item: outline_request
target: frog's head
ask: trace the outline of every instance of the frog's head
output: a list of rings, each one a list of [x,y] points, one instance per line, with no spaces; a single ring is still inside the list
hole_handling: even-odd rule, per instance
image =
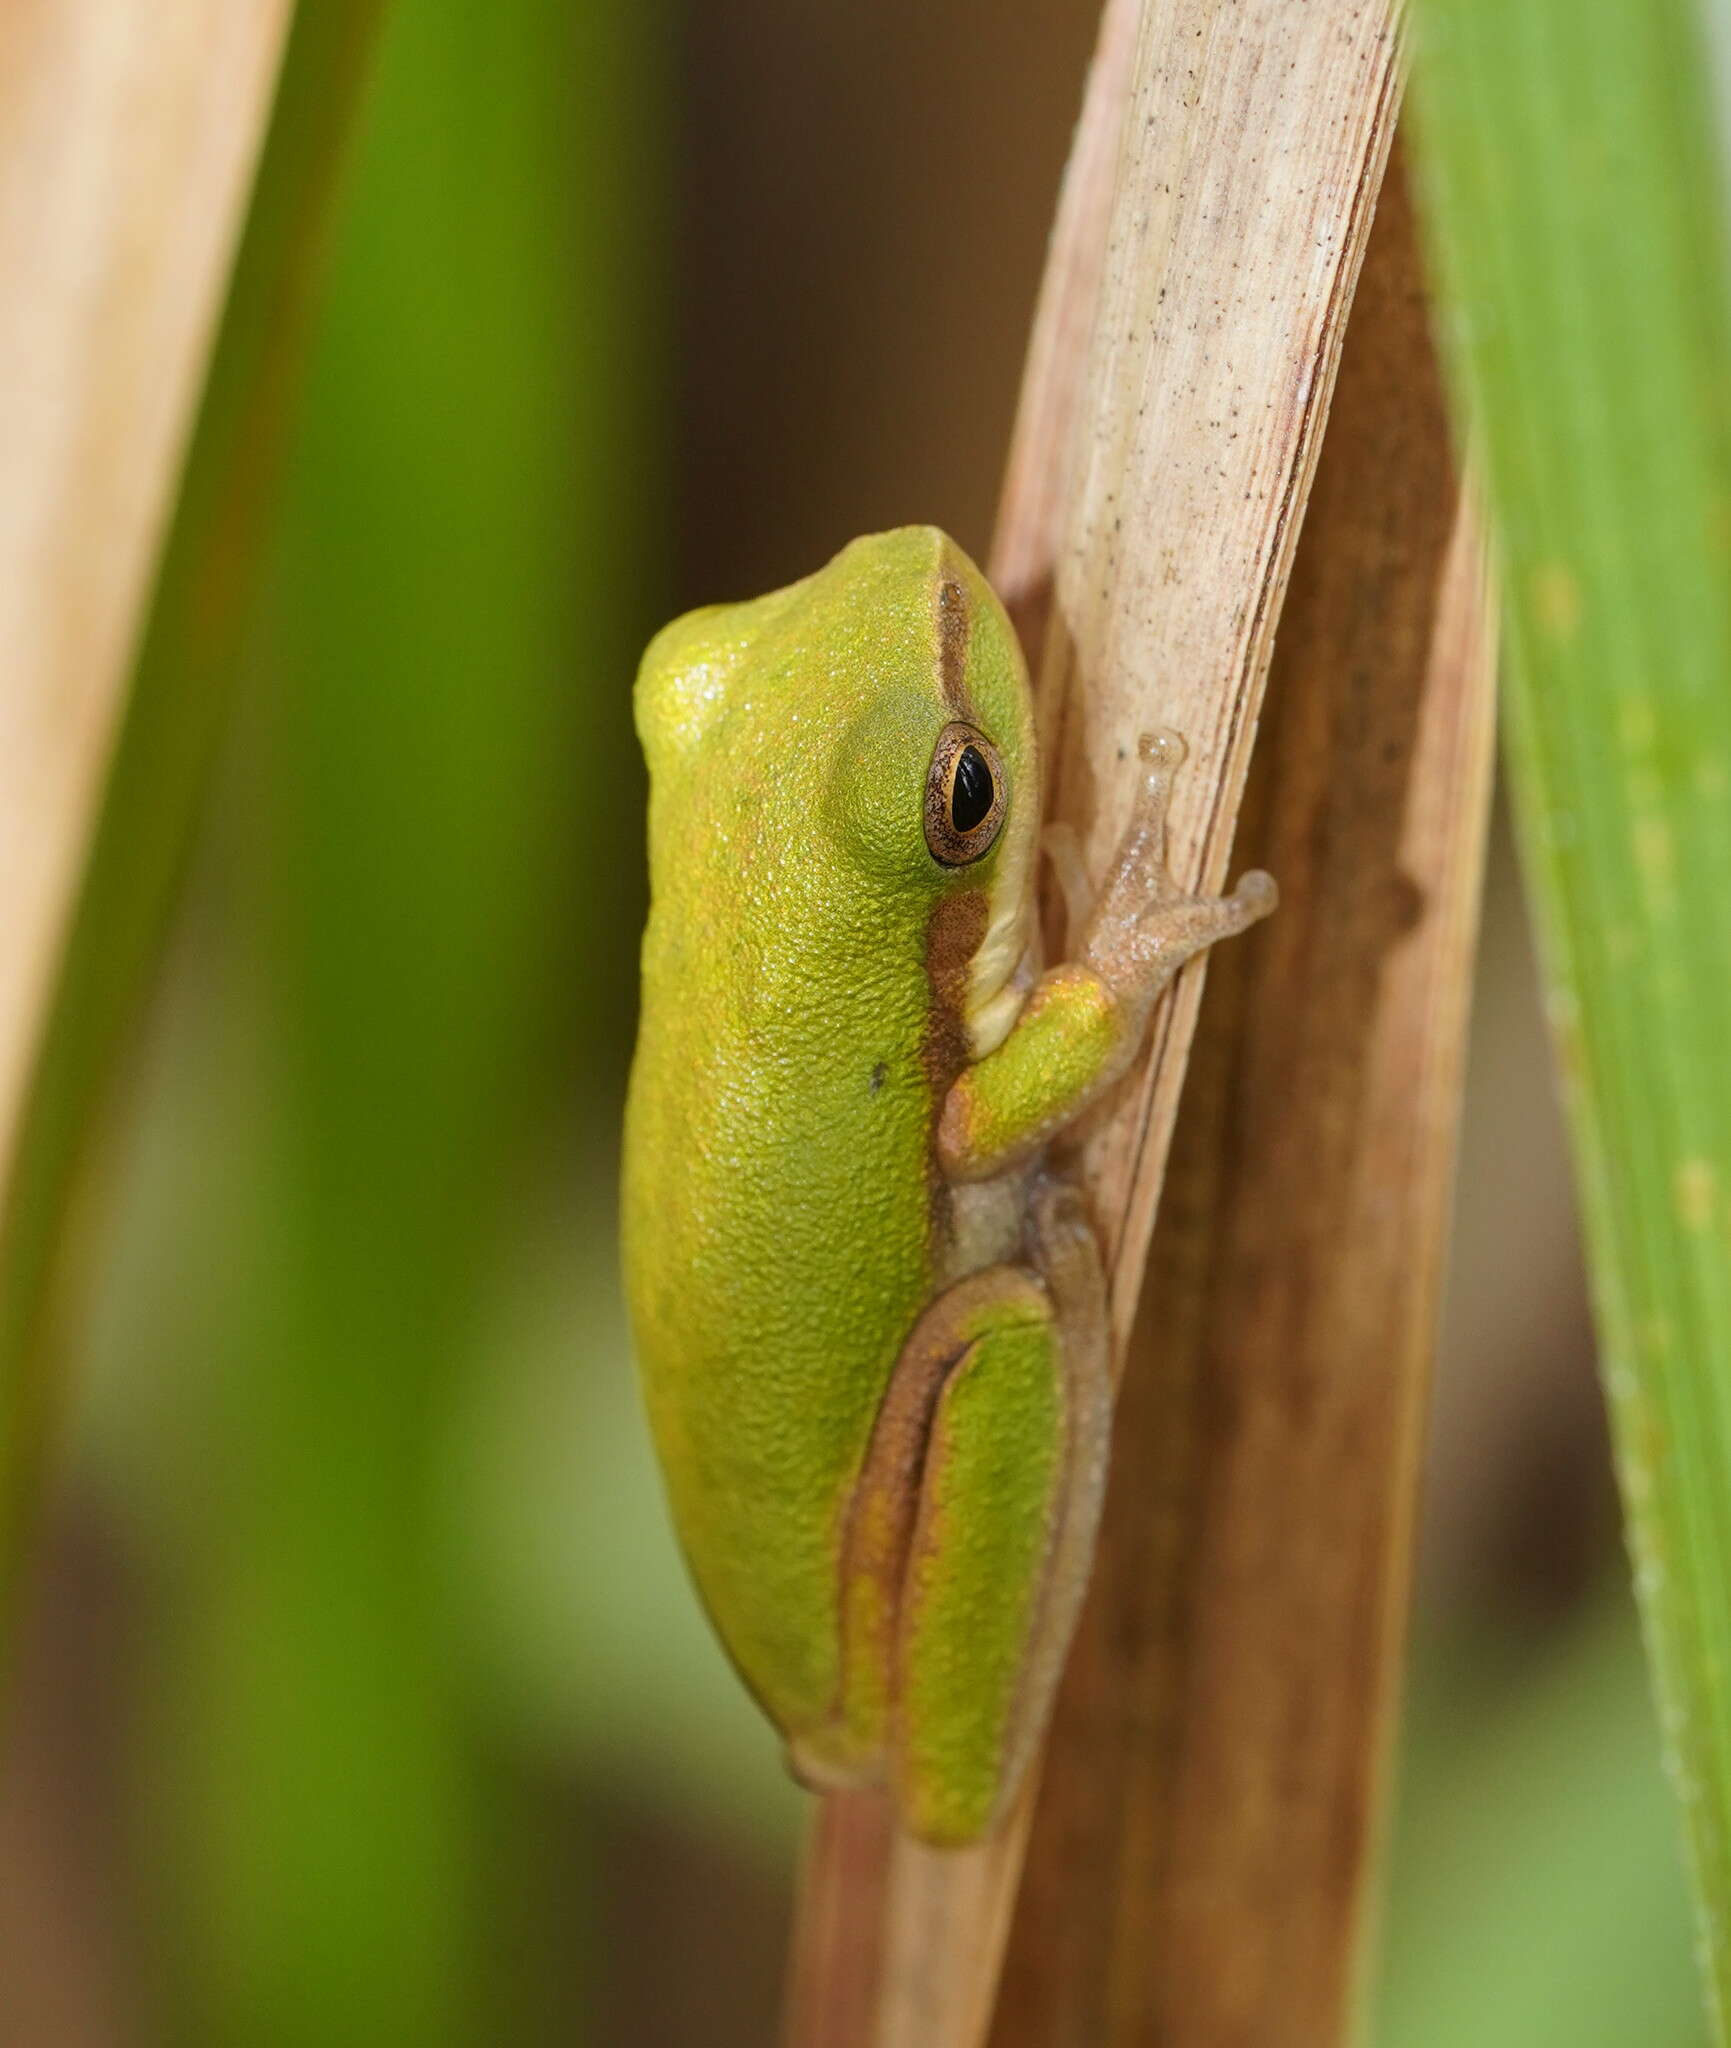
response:
[[[813,947],[841,957],[831,942],[844,928],[868,934],[874,951],[899,934],[923,949],[939,1011],[966,1035],[954,1053],[979,1057],[1003,1039],[1021,999],[1015,977],[1026,950],[1039,805],[1030,694],[1015,631],[983,575],[953,542],[934,527],[907,527],[853,541],[816,574],[754,601],[691,612],[657,636],[638,675],[636,713],[652,773],[651,860],[662,887],[702,874],[686,903],[751,899],[783,943],[798,931],[808,972]]]
[[[828,798],[837,829],[862,869],[924,931],[934,983],[966,1027],[969,1055],[977,1059],[1003,1039],[1020,1003],[1015,974],[1027,950],[1040,801],[1030,692],[1020,646],[1003,607],[974,563],[938,529],[914,526],[856,540],[816,577],[829,641],[826,665],[847,709],[838,725]]]

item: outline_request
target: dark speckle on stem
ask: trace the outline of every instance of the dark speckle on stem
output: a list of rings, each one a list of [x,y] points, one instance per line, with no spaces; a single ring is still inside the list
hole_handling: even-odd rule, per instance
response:
[[[869,1080],[869,1092],[874,1096],[880,1092],[887,1077],[887,1066],[885,1062],[880,1061],[872,1069]]]

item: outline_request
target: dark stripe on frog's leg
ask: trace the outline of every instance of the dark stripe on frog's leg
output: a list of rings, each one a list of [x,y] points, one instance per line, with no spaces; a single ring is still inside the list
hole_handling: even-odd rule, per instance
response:
[[[839,1697],[829,1723],[789,1740],[789,1759],[796,1776],[815,1789],[832,1789],[881,1779],[889,1737],[903,1586],[913,1545],[929,1444],[946,1381],[983,1337],[1004,1320],[1006,1295],[1022,1317],[1048,1320],[1051,1306],[1037,1280],[1021,1269],[994,1266],[946,1289],[918,1318],[895,1363],[845,1519],[838,1588],[842,1672]]]
[[[893,1670],[903,1582],[912,1543],[930,1435],[946,1379],[967,1353],[1001,1293],[1003,1272],[992,1268],[944,1292],[920,1317],[900,1354],[882,1403],[850,1511],[842,1553],[842,1716],[851,1752],[882,1754],[887,1741]]]
[[[991,1301],[966,1304],[976,1339],[943,1384],[926,1450],[918,1517],[902,1587],[892,1726],[892,1775],[904,1821],[921,1838],[940,1845],[980,1840],[1002,1818],[1043,1735],[1091,1570],[1104,1488],[1112,1414],[1105,1277],[1094,1233],[1076,1191],[1061,1181],[1041,1180],[1030,1199],[1027,1242],[1041,1281],[1019,1268],[997,1268]]]
[[[1066,1429],[1062,1355],[1051,1299],[1031,1273],[995,1267],[958,1286],[953,1319],[970,1340],[943,1382],[931,1422],[898,1606],[891,1684],[891,1776],[904,1823],[917,1837],[942,1847],[980,1840],[1001,1812],[1024,1756],[1021,1704],[1026,1666],[1045,1602],[1044,1579],[1062,1517]]]
[[[842,1696],[838,1724],[823,1742],[828,1768],[862,1772],[895,1747],[899,1773],[919,1786],[910,1817],[935,1839],[980,1833],[996,1808],[1001,1769],[1016,1727],[1024,1656],[1043,1606],[1040,1579],[1059,1516],[1063,1396],[1052,1298],[1031,1271],[998,1265],[957,1282],[927,1308],[902,1351],[883,1402],[848,1520],[841,1570]],[[934,1667],[972,1654],[966,1639],[953,1637],[958,1587],[964,1602],[983,1601],[992,1611],[974,1618],[980,1639],[978,1682]],[[989,1491],[981,1493],[981,1424],[995,1433]],[[918,1696],[910,1720],[906,1690],[911,1676]]]
[[[1104,1482],[1112,1403],[1107,1351],[1105,1281],[1096,1241],[1080,1200],[1065,1182],[1041,1179],[1029,1202],[1027,1248],[1037,1269],[998,1265],[961,1279],[927,1307],[902,1350],[882,1406],[845,1530],[839,1590],[844,1688],[836,1720],[799,1746],[797,1765],[808,1782],[830,1786],[878,1781],[888,1765],[906,1825],[927,1841],[952,1845],[980,1838],[1003,1813],[1044,1730],[1089,1574]]]

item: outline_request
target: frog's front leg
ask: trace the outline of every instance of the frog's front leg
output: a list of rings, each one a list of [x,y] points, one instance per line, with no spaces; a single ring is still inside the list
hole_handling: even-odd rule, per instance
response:
[[[940,1160],[952,1180],[986,1179],[1035,1154],[1126,1070],[1141,1045],[1154,1003],[1185,961],[1271,912],[1278,896],[1270,876],[1250,870],[1227,898],[1190,897],[1173,881],[1165,865],[1165,828],[1173,776],[1185,754],[1175,733],[1145,735],[1139,744],[1144,773],[1132,819],[1084,932],[1078,961],[1053,968],[1042,977],[1003,1044],[961,1074],[947,1094],[937,1127]]]
[[[1075,1194],[1062,1183],[1041,1183],[1029,1207],[1029,1266],[1002,1264],[952,1285],[922,1316],[904,1349],[882,1409],[855,1500],[844,1562],[844,1709],[858,1750],[886,1753],[904,1823],[919,1837],[942,1846],[977,1840],[998,1818],[1044,1723],[1088,1575],[1105,1473],[1111,1409],[1103,1276],[1095,1240]]]

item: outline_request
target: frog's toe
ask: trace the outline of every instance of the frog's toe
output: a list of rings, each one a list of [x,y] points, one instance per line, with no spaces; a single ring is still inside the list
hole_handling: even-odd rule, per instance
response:
[[[1137,822],[1145,830],[1160,831],[1163,827],[1175,776],[1187,757],[1187,744],[1172,728],[1158,728],[1139,736],[1138,753],[1144,772],[1136,803]]]
[[[1163,727],[1141,734],[1138,744],[1139,757],[1152,771],[1164,773],[1169,776],[1182,766],[1187,754],[1187,746],[1181,735],[1171,728]]]
[[[1269,915],[1278,907],[1279,895],[1278,885],[1270,874],[1260,869],[1251,869],[1240,877],[1231,898],[1245,914],[1248,921],[1254,921]]]

